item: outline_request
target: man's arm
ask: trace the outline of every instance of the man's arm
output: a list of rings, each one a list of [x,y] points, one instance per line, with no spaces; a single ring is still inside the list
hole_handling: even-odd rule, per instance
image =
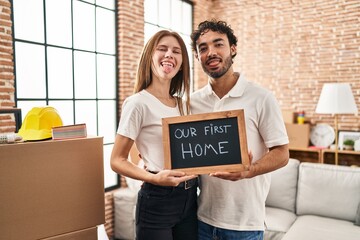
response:
[[[227,180],[235,181],[246,178],[251,178],[263,174],[276,170],[284,166],[288,163],[289,157],[289,153],[288,144],[282,145],[270,148],[269,152],[265,154],[262,158],[255,162],[256,163],[251,164],[248,171],[238,172],[217,172],[209,175],[212,176]]]

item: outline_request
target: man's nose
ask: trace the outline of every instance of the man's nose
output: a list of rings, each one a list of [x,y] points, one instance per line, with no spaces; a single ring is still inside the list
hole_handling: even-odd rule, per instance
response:
[[[216,55],[216,51],[214,47],[209,46],[208,48],[208,52],[207,56],[212,56]]]

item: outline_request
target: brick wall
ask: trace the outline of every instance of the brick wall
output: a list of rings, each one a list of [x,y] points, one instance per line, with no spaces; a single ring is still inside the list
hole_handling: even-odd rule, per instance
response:
[[[360,2],[356,0],[341,1],[337,0],[295,0],[285,1],[281,0],[265,1],[255,0],[251,1],[235,0],[197,0],[195,5],[194,26],[207,17],[220,17],[231,25],[238,37],[238,54],[235,60],[235,70],[245,73],[248,79],[256,82],[273,91],[277,97],[282,108],[295,111],[304,110],[312,123],[326,122],[334,127],[334,120],[332,116],[315,114],[315,109],[323,84],[329,82],[350,82],[359,111],[360,108]],[[360,130],[360,116],[342,115],[339,119],[339,129],[346,130]],[[204,85],[207,80],[196,60],[195,61],[195,79],[198,87]]]
[[[14,74],[13,51],[12,31],[11,10],[11,6],[9,0],[0,0],[0,108],[7,108],[15,106],[14,97]],[[13,114],[0,114],[0,133],[10,133],[15,131],[15,119]]]
[[[129,0],[123,1],[118,0],[118,38],[118,53],[119,51],[118,64],[119,70],[118,74],[119,84],[118,88],[119,94],[119,110],[121,110],[121,105],[126,97],[132,94],[135,81],[138,60],[144,45],[144,11],[143,0]]]
[[[249,80],[254,81],[273,91],[276,95],[282,108],[297,111],[304,110],[313,123],[326,122],[333,125],[333,120],[331,116],[314,114],[314,112],[323,82],[350,82],[360,111],[360,1],[308,0],[274,1],[212,0],[194,0],[194,26],[207,18],[219,16],[230,23],[238,37],[238,54],[235,60],[235,69],[244,72]],[[143,5],[143,0],[118,0],[118,47],[119,53],[118,62],[119,70],[118,74],[119,108],[126,97],[132,94],[135,79],[137,62],[142,49],[144,32]],[[13,53],[11,31],[10,0],[0,0],[0,107],[14,107],[14,88]],[[113,192],[105,193],[106,213],[106,222],[105,227],[109,236],[113,236]],[[360,118],[356,116],[340,116],[340,129],[360,130]],[[195,89],[203,86],[208,80],[195,59]],[[14,120],[8,116],[0,116],[0,132],[13,131]]]

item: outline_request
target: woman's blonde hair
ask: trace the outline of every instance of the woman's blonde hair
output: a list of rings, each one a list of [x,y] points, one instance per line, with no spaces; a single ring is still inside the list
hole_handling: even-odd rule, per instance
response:
[[[178,33],[166,30],[161,30],[152,36],[144,47],[139,61],[134,89],[134,93],[140,92],[142,90],[147,88],[151,84],[152,80],[152,72],[151,68],[152,64],[152,57],[155,50],[159,42],[163,37],[167,36],[171,36],[176,38],[179,43],[181,48],[182,60],[182,64],[179,71],[172,79],[170,85],[169,94],[176,98],[181,115],[185,115],[183,108],[183,103],[182,99],[185,98],[186,110],[186,114],[189,114],[190,108],[190,69],[188,53],[186,46],[182,38]]]

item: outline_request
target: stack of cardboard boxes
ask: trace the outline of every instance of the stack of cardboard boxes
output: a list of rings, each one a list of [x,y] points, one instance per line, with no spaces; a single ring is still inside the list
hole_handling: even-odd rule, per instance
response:
[[[5,144],[0,144],[0,238],[8,240],[28,239],[59,240],[97,240],[97,226],[105,223],[104,183],[103,150],[103,137],[89,137],[86,138],[56,141],[52,140],[36,142]]]
[[[289,139],[289,148],[292,149],[298,149],[305,148],[309,147],[310,139],[310,131],[311,127],[309,123],[303,122],[305,123],[298,123],[297,119],[298,115],[296,112],[285,110],[282,111],[287,132]]]

